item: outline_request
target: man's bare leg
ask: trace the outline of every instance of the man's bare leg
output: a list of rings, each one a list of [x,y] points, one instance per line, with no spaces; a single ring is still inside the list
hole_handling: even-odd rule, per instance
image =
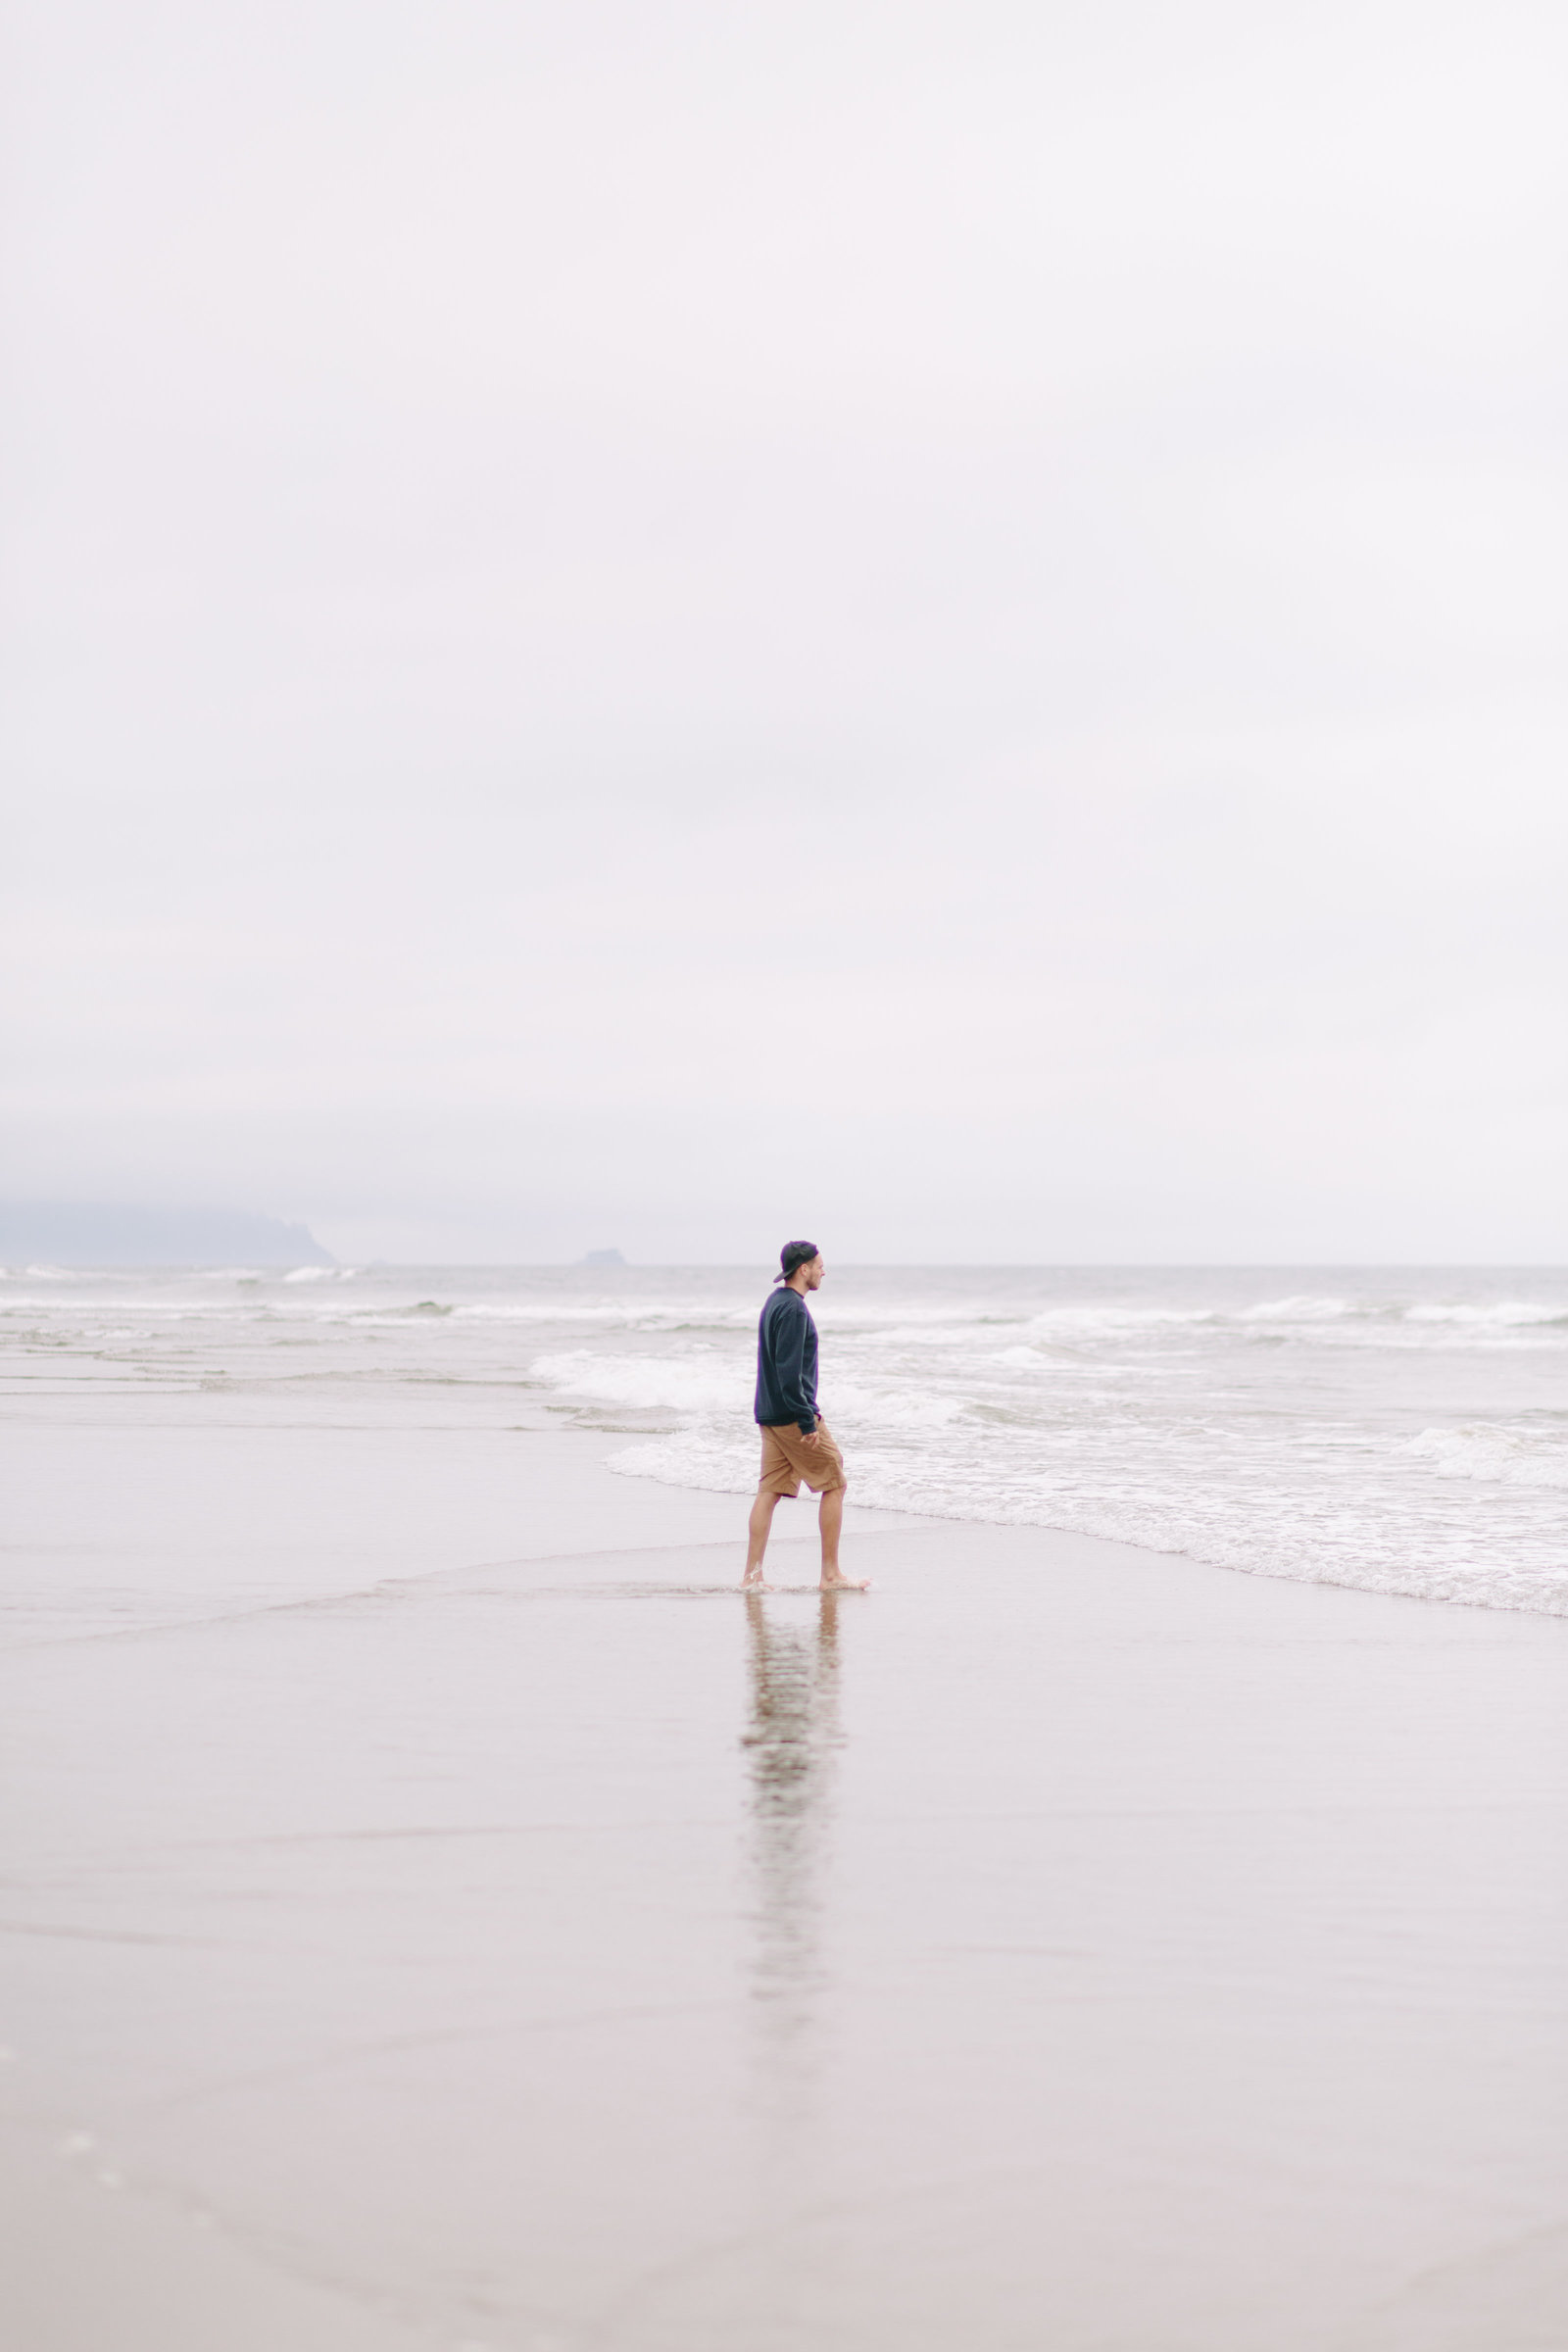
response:
[[[869,1580],[848,1580],[840,1572],[838,1553],[846,1489],[838,1488],[822,1494],[819,1510],[819,1524],[822,1559],[820,1589],[824,1591],[852,1590],[864,1591]]]
[[[750,1514],[748,1554],[742,1590],[769,1590],[762,1577],[762,1565],[778,1495],[759,1490]]]

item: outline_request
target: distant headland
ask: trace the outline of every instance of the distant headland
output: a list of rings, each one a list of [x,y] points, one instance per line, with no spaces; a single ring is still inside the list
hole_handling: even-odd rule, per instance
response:
[[[112,1266],[332,1265],[336,1262],[303,1225],[245,1211],[214,1208],[157,1209],[124,1204],[0,1203],[0,1265],[44,1264],[74,1267]]]

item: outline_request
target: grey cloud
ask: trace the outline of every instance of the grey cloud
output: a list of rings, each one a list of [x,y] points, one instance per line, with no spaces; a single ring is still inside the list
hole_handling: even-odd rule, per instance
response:
[[[861,1255],[1558,1257],[1564,1249],[1562,514],[1561,143],[1550,112],[1561,26],[1536,9],[828,10],[368,8],[331,0],[316,11],[62,8],[23,12],[8,609],[18,854],[5,883],[14,1023],[5,1121],[16,1190],[257,1202],[312,1221],[339,1253],[566,1254],[610,1230],[634,1254],[734,1255],[781,1224],[842,1234]]]

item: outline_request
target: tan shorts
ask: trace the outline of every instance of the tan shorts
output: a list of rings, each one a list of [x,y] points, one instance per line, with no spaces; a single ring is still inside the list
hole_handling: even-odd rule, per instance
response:
[[[807,1444],[798,1425],[761,1426],[761,1468],[759,1492],[795,1499],[803,1482],[814,1492],[825,1493],[844,1489],[847,1485],[842,1455],[824,1423],[818,1421],[816,1444]]]

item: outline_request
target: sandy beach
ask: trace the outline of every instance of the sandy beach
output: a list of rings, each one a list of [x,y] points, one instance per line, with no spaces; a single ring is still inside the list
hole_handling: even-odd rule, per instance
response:
[[[8,1433],[12,1527],[7,1626],[3,2339],[23,2352],[862,2352],[973,2344],[995,2352],[1519,2352],[1568,2341],[1568,1891],[1562,1871],[1565,1623],[1264,1580],[1077,1537],[855,1512],[849,1544],[870,1595],[819,1600],[806,1515],[780,1517],[774,1596],[737,1596],[741,1505],[609,1473],[612,1439],[584,1430],[320,1424],[200,1396],[97,1402],[37,1396]]]

